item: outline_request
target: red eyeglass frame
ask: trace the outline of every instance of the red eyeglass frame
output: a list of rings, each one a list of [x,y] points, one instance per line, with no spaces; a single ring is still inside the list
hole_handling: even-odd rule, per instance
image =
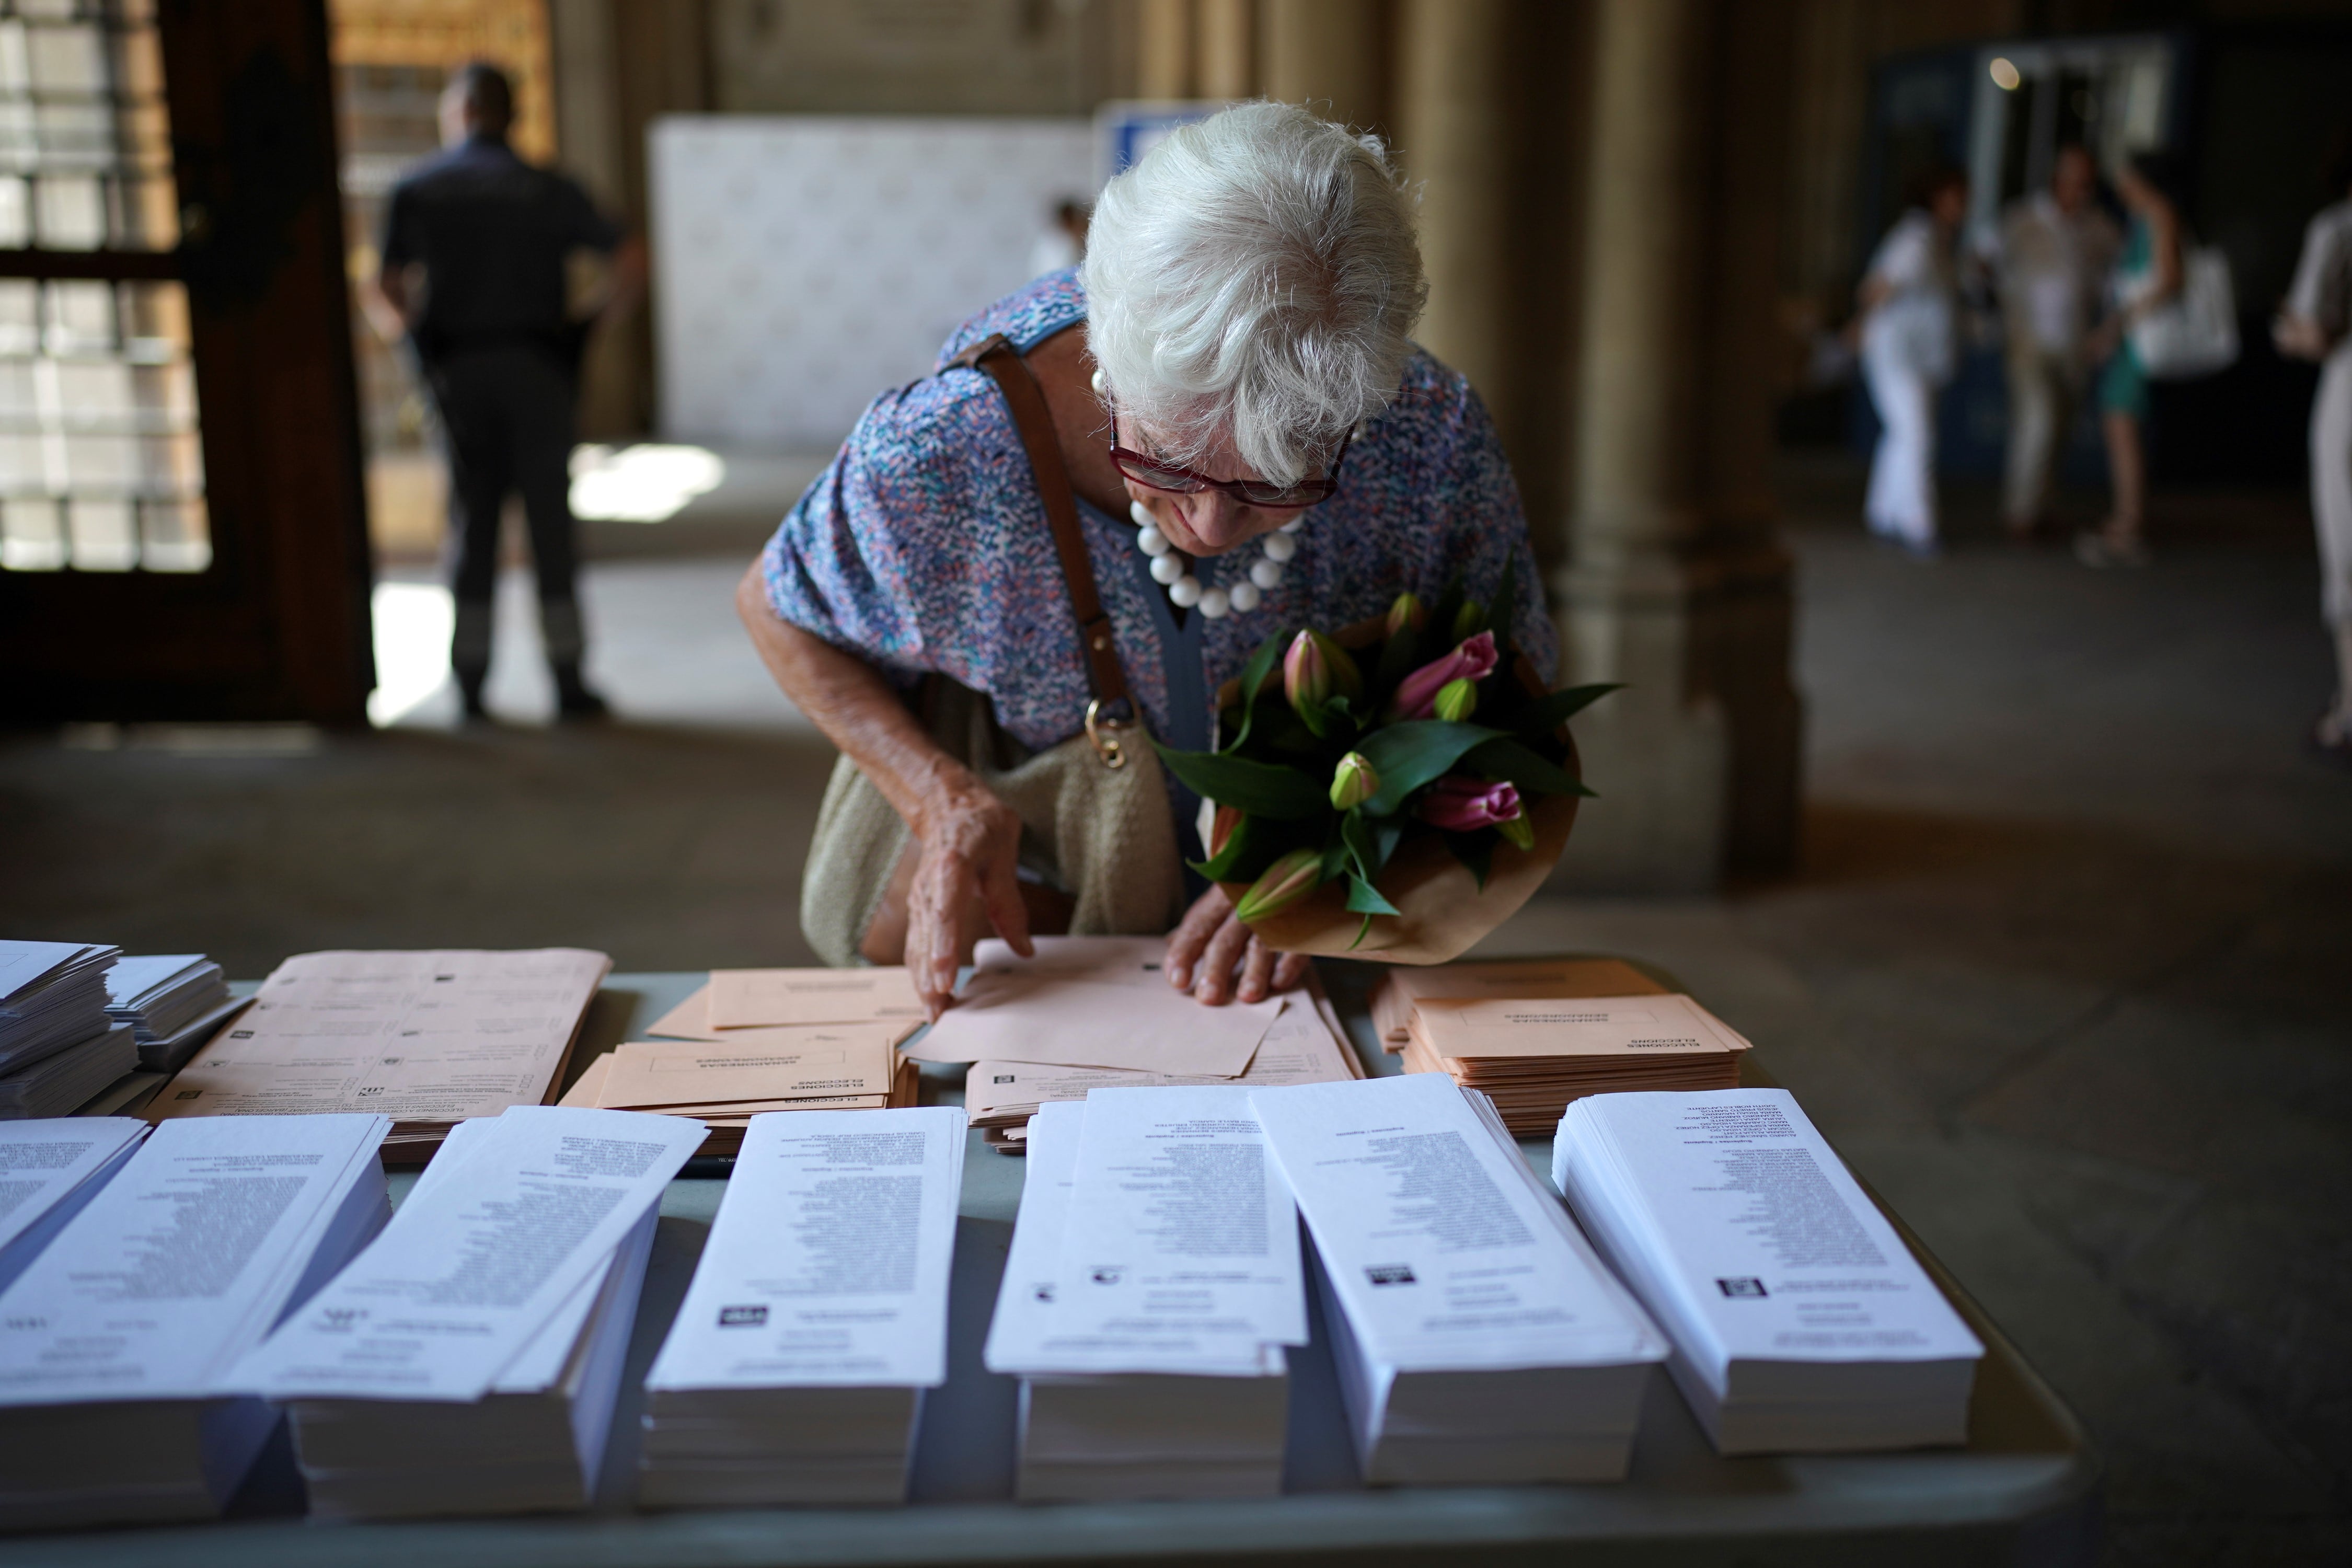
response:
[[[1220,480],[1187,467],[1139,453],[1117,443],[1118,417],[1113,410],[1110,457],[1121,474],[1141,485],[1168,493],[1197,493],[1209,489],[1233,495],[1240,503],[1262,510],[1300,510],[1328,500],[1339,489],[1339,472],[1355,432],[1351,426],[1324,477],[1302,481],[1276,492],[1286,497],[1305,496],[1298,500],[1259,500],[1250,494],[1252,487],[1267,488],[1262,480]],[[1133,463],[1164,478],[1183,481],[1177,484],[1164,484],[1129,467]]]

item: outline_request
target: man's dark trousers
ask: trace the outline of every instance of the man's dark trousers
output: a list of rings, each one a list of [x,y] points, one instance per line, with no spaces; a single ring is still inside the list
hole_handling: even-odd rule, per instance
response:
[[[574,432],[575,387],[557,353],[531,342],[461,348],[438,360],[429,375],[445,431],[450,474],[450,580],[456,605],[451,667],[470,707],[477,706],[489,661],[501,509],[509,492],[520,490],[530,531],[546,653],[560,687],[567,692],[579,684],[584,636],[577,602],[575,523],[569,508],[569,464]]]

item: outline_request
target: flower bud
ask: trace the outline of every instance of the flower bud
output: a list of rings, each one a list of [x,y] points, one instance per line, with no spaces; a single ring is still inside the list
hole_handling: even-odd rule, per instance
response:
[[[1328,637],[1308,629],[1297,634],[1284,659],[1285,694],[1294,710],[1301,710],[1302,704],[1321,705],[1335,696],[1361,697],[1362,679],[1352,658]]]
[[[1378,792],[1381,782],[1371,764],[1359,752],[1349,752],[1337,765],[1329,791],[1329,799],[1334,808],[1343,812],[1355,808]]]
[[[1491,633],[1480,632],[1441,658],[1407,675],[1391,696],[1388,715],[1391,720],[1416,720],[1433,717],[1436,694],[1447,685],[1462,679],[1475,683],[1493,672],[1499,658]]]
[[[1427,610],[1418,598],[1409,591],[1400,594],[1392,604],[1386,617],[1385,635],[1393,638],[1402,632],[1419,632],[1427,623]]]
[[[1244,923],[1285,910],[1309,896],[1321,882],[1322,853],[1312,848],[1302,848],[1287,853],[1267,868],[1234,906],[1234,916]]]
[[[1487,616],[1485,607],[1475,601],[1465,600],[1457,611],[1451,630],[1452,637],[1458,642],[1476,635],[1487,627]]]
[[[1415,809],[1420,819],[1447,831],[1466,832],[1501,825],[1522,816],[1522,804],[1516,787],[1508,782],[1488,782],[1456,774],[1439,779],[1422,797]]]
[[[1433,714],[1438,720],[1455,722],[1465,721],[1475,713],[1477,706],[1476,686],[1467,679],[1458,678],[1450,681],[1439,689],[1433,700]]]

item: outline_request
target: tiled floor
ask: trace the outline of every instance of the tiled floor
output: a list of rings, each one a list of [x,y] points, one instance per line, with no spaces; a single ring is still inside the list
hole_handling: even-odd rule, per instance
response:
[[[2327,687],[2310,547],[2290,502],[2176,502],[2152,571],[2091,574],[2056,551],[2018,553],[1969,539],[1932,569],[1879,553],[1825,514],[1790,529],[1801,568],[1801,679],[1809,706],[1807,848],[1801,876],[1710,900],[1542,900],[1491,941],[1492,950],[1620,950],[1663,963],[1733,1020],[2084,1415],[2110,1460],[2109,1559],[2117,1563],[2300,1563],[2352,1558],[2352,778],[2304,754],[2299,736]],[[44,736],[0,742],[0,855],[8,933],[98,936],[147,951],[207,950],[250,975],[290,952],[331,945],[598,945],[626,969],[806,961],[796,926],[798,869],[831,750],[765,683],[730,605],[743,558],[635,555],[593,567],[586,589],[597,672],[621,714],[608,728],[547,729],[525,586],[510,584],[491,697],[509,723],[460,731],[412,662],[408,708],[393,728],[274,757],[64,749]],[[389,588],[429,663],[430,588],[407,574]]]

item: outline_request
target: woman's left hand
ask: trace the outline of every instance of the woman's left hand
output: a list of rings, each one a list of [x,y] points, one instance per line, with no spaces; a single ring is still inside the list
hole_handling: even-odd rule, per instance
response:
[[[1232,902],[1223,889],[1213,885],[1190,909],[1169,939],[1165,973],[1173,987],[1192,993],[1204,1005],[1220,1005],[1234,998],[1250,1004],[1300,984],[1310,963],[1307,954],[1276,953],[1234,916]]]

